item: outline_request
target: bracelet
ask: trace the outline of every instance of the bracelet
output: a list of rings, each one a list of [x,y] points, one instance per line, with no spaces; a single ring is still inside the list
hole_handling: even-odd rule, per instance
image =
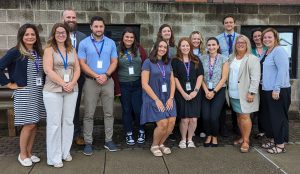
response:
[[[213,93],[216,94],[218,92],[214,90],[213,89]]]
[[[105,74],[108,80],[109,79],[112,78],[110,77],[112,76],[107,73],[105,73]]]

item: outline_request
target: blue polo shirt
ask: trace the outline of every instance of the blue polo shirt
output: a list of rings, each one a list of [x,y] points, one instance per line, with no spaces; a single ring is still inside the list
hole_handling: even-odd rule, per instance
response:
[[[221,51],[221,54],[227,57],[229,56],[229,42],[228,35],[229,33],[224,32],[215,37],[218,39]],[[232,39],[233,43],[232,46],[233,48],[236,41],[237,36],[239,36],[239,34],[235,32],[230,35],[232,35]],[[234,50],[232,47],[232,51]]]
[[[88,37],[87,37],[83,40],[80,42],[78,50],[78,58],[86,61],[87,64],[91,70],[98,74],[102,74],[106,73],[110,65],[110,60],[113,59],[117,59],[118,57],[115,42],[111,39],[105,36],[103,36],[102,40],[98,41],[95,40],[92,35]],[[102,68],[97,68],[97,63],[99,59],[100,60],[104,63],[102,63]],[[102,44],[103,45],[102,52],[101,50]],[[97,54],[96,47],[98,51],[98,53]],[[101,53],[99,58],[99,53]]]

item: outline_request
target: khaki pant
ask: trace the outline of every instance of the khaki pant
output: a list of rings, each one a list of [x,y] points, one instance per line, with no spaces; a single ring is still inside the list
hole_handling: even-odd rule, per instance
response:
[[[101,85],[94,80],[86,78],[86,80],[83,88],[84,96],[84,101],[85,111],[83,119],[83,133],[84,139],[86,144],[92,144],[93,140],[92,134],[93,132],[94,119],[94,115],[99,98],[100,98],[101,102],[103,106],[104,117],[105,135],[105,142],[112,141],[113,131],[114,118],[113,115],[114,93],[114,83],[112,79],[109,79],[107,83],[105,85]]]

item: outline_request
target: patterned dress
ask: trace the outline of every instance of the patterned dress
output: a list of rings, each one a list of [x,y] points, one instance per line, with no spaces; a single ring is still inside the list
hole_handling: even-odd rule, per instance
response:
[[[37,67],[40,67],[39,68],[40,73],[43,73],[42,60],[40,56],[37,62],[38,64],[39,65],[35,64],[35,60],[31,59],[28,59],[27,68],[27,86],[23,88],[18,89],[14,91],[14,110],[15,118],[14,122],[15,126],[17,126],[35,123],[39,122],[40,119],[46,117],[45,107],[44,107],[42,91],[43,89],[43,85],[37,86],[36,81],[37,75],[38,77],[38,72]],[[32,55],[36,60],[36,55],[32,53]],[[42,81],[41,83],[43,84],[44,79],[42,77]]]

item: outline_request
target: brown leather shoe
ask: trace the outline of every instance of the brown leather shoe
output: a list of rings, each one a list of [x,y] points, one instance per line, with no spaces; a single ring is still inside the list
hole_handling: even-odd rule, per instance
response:
[[[80,137],[76,137],[74,140],[74,141],[76,145],[81,145],[79,146],[85,145],[85,142],[83,138],[79,136]]]

